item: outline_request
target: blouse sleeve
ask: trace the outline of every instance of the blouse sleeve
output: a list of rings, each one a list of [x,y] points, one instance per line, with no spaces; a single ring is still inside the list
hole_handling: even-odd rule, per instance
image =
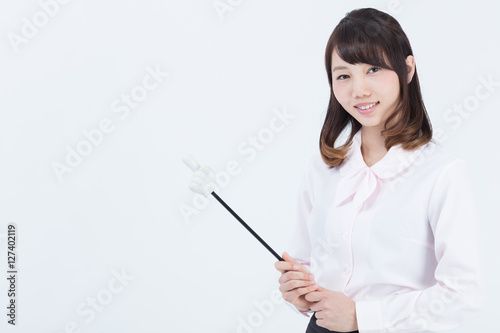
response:
[[[359,332],[407,332],[438,331],[450,329],[475,316],[484,303],[482,268],[480,252],[478,221],[466,166],[463,161],[457,159],[444,168],[433,187],[428,206],[428,220],[434,236],[435,256],[438,263],[434,273],[436,284],[426,289],[390,295],[378,300],[356,302],[356,308]]]

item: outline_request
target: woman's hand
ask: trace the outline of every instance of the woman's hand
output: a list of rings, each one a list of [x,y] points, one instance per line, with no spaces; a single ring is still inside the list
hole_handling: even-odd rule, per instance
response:
[[[306,301],[310,302],[311,306],[311,310],[315,311],[316,321],[317,325],[326,329],[341,332],[349,332],[358,330],[357,320],[356,315],[355,302],[343,294],[342,293],[328,290],[322,287],[318,287],[316,291],[309,293],[305,296]]]
[[[280,286],[279,290],[280,290],[284,299],[295,306],[301,311],[309,311],[312,303],[306,300],[304,296],[308,293],[317,289],[318,285],[315,283],[313,274],[310,273],[305,266],[301,265],[297,262],[285,252],[282,257],[286,261],[279,261],[275,263],[275,268],[282,273],[282,274],[279,280]]]

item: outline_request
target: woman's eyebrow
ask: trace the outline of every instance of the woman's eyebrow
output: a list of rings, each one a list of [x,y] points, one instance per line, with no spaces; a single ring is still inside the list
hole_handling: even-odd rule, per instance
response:
[[[335,72],[337,70],[344,70],[349,69],[345,66],[337,66],[333,68],[332,72]]]

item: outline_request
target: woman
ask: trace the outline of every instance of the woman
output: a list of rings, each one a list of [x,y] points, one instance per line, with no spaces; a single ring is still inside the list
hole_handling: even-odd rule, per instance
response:
[[[279,280],[282,297],[302,314],[313,313],[306,332],[429,332],[449,329],[476,314],[482,303],[479,260],[477,220],[466,167],[463,161],[446,153],[432,141],[432,129],[421,95],[414,57],[409,41],[398,22],[389,15],[371,8],[353,10],[342,19],[331,35],[326,48],[326,66],[331,92],[329,105],[320,137],[320,153],[309,161],[299,192],[297,225],[291,240],[289,250],[275,266],[282,274]]]

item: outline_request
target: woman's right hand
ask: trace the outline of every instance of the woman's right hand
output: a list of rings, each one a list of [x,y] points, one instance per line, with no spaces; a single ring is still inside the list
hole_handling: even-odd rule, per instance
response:
[[[275,263],[275,268],[282,274],[279,280],[280,286],[279,290],[280,290],[284,299],[288,302],[294,305],[301,311],[309,311],[312,303],[305,299],[305,295],[318,289],[318,285],[315,283],[313,274],[309,273],[306,267],[300,264],[291,257],[285,252],[282,257],[286,261],[279,261]]]

